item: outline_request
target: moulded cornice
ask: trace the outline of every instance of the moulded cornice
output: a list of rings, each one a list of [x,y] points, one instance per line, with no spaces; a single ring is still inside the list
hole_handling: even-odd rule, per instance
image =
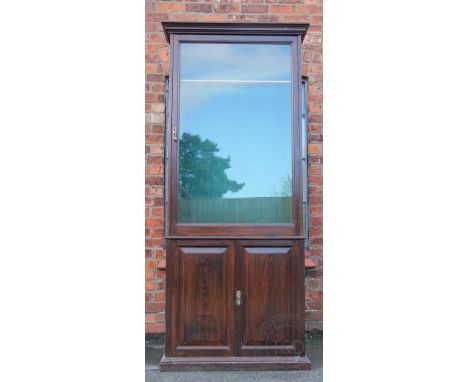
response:
[[[198,34],[241,35],[254,35],[297,36],[301,36],[302,41],[309,27],[309,23],[275,23],[219,22],[161,22],[168,42],[171,34],[189,34],[194,35]]]

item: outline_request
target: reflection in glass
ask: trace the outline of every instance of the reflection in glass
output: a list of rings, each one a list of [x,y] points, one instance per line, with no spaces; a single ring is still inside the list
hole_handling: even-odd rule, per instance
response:
[[[292,223],[292,197],[291,84],[291,54],[289,45],[182,43],[181,48],[180,86],[179,193],[179,223]]]

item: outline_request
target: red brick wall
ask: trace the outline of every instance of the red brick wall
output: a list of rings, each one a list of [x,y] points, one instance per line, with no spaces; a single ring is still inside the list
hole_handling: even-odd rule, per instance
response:
[[[311,24],[302,46],[302,74],[309,78],[308,87],[308,157],[309,221],[310,246],[306,253],[306,259],[311,260],[315,267],[306,270],[306,330],[322,329],[322,0],[190,0],[184,1],[146,1],[146,102],[145,106],[146,118],[146,211],[146,270],[145,296],[146,300],[146,333],[164,332],[165,270],[165,253],[163,249],[164,195],[164,132],[165,128],[164,79],[169,73],[169,51],[160,21],[212,21],[307,22]]]

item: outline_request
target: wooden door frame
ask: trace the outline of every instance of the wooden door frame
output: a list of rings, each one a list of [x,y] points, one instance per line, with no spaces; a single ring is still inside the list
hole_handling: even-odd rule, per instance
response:
[[[235,28],[232,33],[227,35],[213,34],[170,34],[170,45],[172,62],[169,83],[169,99],[168,118],[166,126],[167,173],[168,191],[166,197],[167,218],[166,223],[166,237],[175,239],[187,236],[192,237],[220,237],[224,238],[245,237],[269,237],[304,238],[302,199],[302,173],[301,116],[302,78],[300,74],[301,42],[301,35],[235,35]],[[291,73],[292,83],[291,92],[292,96],[291,100],[292,168],[292,223],[284,224],[206,224],[178,223],[178,216],[178,168],[179,164],[178,151],[179,140],[173,140],[173,131],[179,137],[180,65],[180,44],[185,42],[196,43],[240,43],[263,44],[291,44]]]

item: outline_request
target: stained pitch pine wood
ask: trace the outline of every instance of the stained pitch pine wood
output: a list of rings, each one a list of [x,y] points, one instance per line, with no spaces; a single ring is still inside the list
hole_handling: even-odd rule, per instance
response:
[[[167,263],[166,276],[166,334],[165,355],[160,363],[161,371],[202,370],[302,370],[310,368],[310,362],[305,355],[304,336],[304,235],[302,203],[300,104],[300,44],[309,24],[235,23],[171,23],[163,23],[171,48],[171,69],[166,140],[167,154],[166,233]],[[172,139],[173,130],[178,134],[179,120],[179,90],[180,42],[292,44],[292,106],[291,127],[293,160],[292,185],[293,218],[291,224],[181,224],[177,221],[178,211],[178,142]],[[240,305],[235,304],[236,290],[241,292],[242,300]]]

